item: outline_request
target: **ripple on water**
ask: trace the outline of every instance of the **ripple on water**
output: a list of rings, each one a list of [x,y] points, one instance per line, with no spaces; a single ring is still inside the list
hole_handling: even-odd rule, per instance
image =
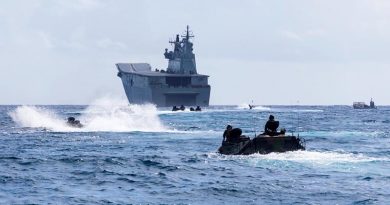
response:
[[[365,204],[387,204],[390,194],[390,175],[388,171],[390,164],[389,146],[390,132],[387,122],[389,107],[380,108],[374,111],[356,111],[344,106],[269,106],[269,110],[259,111],[226,106],[214,108],[210,107],[199,113],[174,113],[164,114],[154,108],[142,107],[126,107],[122,106],[104,107],[102,112],[93,112],[85,106],[70,106],[66,107],[44,106],[37,108],[20,109],[15,119],[9,117],[8,112],[16,109],[15,106],[5,112],[0,112],[1,133],[0,142],[0,204],[48,204],[52,203],[65,204],[223,204]],[[275,114],[282,126],[292,130],[296,130],[298,112],[300,119],[306,119],[299,122],[300,134],[307,139],[307,150],[287,153],[256,154],[247,156],[226,156],[215,153],[221,142],[221,135],[227,123],[241,128],[248,133],[252,133],[252,127],[262,128],[270,113]],[[67,116],[73,113],[81,113],[80,118],[87,116],[95,126],[79,131],[65,129],[62,125]],[[25,112],[38,115],[39,124]],[[375,123],[367,122],[363,124],[363,119],[377,119]],[[19,124],[30,124],[36,127],[24,127]],[[42,127],[52,126],[51,131]]]
[[[121,181],[132,184],[136,182],[137,181],[124,177],[120,177],[116,178],[118,181]]]
[[[172,165],[167,165],[162,162],[160,162],[148,159],[139,159],[139,160],[144,166],[152,168],[156,168],[161,170],[170,171],[174,171],[179,169],[179,167]]]

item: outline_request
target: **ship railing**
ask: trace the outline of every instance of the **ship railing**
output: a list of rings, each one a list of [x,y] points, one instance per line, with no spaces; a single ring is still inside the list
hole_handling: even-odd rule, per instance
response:
[[[164,84],[150,84],[151,86],[161,88],[207,88],[211,86],[209,85],[197,85],[181,86],[175,86]]]

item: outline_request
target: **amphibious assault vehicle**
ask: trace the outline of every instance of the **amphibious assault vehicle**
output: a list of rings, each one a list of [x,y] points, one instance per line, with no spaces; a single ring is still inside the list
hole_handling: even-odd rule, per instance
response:
[[[223,142],[221,147],[218,150],[219,153],[227,155],[248,155],[257,153],[262,154],[267,154],[273,152],[285,152],[290,151],[305,150],[305,139],[294,136],[283,136],[285,135],[272,136],[261,134],[252,139],[248,139],[237,142]]]

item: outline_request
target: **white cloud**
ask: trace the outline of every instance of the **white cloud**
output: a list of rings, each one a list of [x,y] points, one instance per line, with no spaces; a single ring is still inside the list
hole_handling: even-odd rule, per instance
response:
[[[100,39],[97,41],[97,46],[103,48],[110,48],[119,49],[123,49],[127,48],[126,44],[122,42],[117,41],[113,41],[113,40],[107,37],[106,38]]]
[[[305,31],[304,32],[305,36],[308,37],[321,37],[325,35],[325,30],[321,28],[313,28],[309,29]]]
[[[339,100],[343,103],[348,103],[352,95],[360,95],[351,88],[360,87],[365,78],[369,87],[362,95],[369,95],[369,92],[376,92],[379,101],[390,104],[390,97],[386,95],[388,86],[382,76],[390,76],[390,70],[383,69],[390,66],[390,1],[378,0],[315,1],[309,0],[287,1],[191,1],[169,0],[165,1],[89,0],[60,0],[56,1],[36,0],[32,1],[14,0],[3,0],[0,9],[0,91],[2,95],[0,103],[46,102],[51,103],[87,103],[92,96],[85,97],[86,93],[92,93],[101,87],[110,88],[115,92],[124,93],[116,75],[114,63],[130,61],[149,62],[155,67],[164,68],[168,64],[162,55],[163,49],[170,46],[166,41],[177,33],[181,33],[188,23],[196,35],[194,47],[199,72],[211,75],[210,80],[213,92],[212,103],[223,104],[231,104],[235,99],[252,98],[261,102],[262,93],[267,91],[260,84],[266,82],[272,84],[274,78],[263,77],[277,75],[277,85],[280,92],[288,93],[289,100],[279,94],[268,93],[267,103],[282,104],[293,100],[297,88],[306,93],[300,97],[301,102],[327,104]],[[232,86],[224,79],[240,77],[242,82],[230,88],[248,92],[238,92],[234,99],[223,94],[224,88]],[[334,80],[348,82],[349,94],[334,86],[327,90],[328,84]],[[322,92],[320,97],[307,88],[307,82],[312,83]],[[256,91],[248,90],[256,79],[261,79]],[[85,83],[86,75],[100,80]],[[77,84],[72,87],[63,86],[70,79]],[[35,86],[26,86],[19,84],[21,80]],[[354,78],[349,80],[347,72],[351,72]],[[357,66],[363,71],[354,73]],[[25,95],[14,96],[18,93],[30,93]],[[290,79],[297,79],[292,86]],[[9,86],[18,92],[9,91]],[[336,79],[332,74],[341,76]]]
[[[54,48],[53,40],[51,36],[48,32],[42,31],[37,31],[36,33],[41,40],[44,46],[49,49]]]
[[[103,1],[97,0],[60,0],[58,1],[57,1],[60,6],[66,8],[64,9],[69,9],[81,11],[85,11],[97,9],[105,7],[104,6]]]
[[[300,41],[304,40],[303,39],[301,36],[296,33],[292,31],[283,30],[282,32],[281,30],[281,35],[289,39]]]

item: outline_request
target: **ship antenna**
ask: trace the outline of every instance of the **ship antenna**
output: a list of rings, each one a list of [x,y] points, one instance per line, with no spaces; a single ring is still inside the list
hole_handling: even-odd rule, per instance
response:
[[[185,32],[187,33],[183,36],[181,36],[187,39],[187,42],[191,37],[195,37],[194,36],[193,34],[190,34],[189,25],[187,25],[186,30]]]
[[[189,39],[189,25],[187,25],[186,36],[187,39]]]
[[[299,130],[300,132],[299,128],[300,130],[299,116],[299,100],[296,102],[298,103],[297,116],[297,122],[298,126],[297,128],[298,138],[299,136]]]

